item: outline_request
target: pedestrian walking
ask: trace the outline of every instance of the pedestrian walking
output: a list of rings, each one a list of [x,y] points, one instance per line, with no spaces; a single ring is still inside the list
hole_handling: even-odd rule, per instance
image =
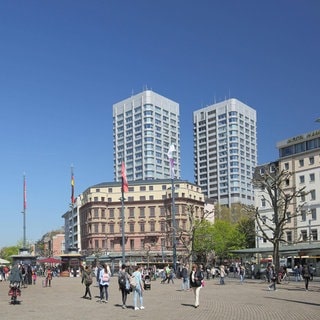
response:
[[[220,285],[224,285],[225,283],[224,279],[226,274],[226,273],[224,265],[221,265],[220,268]]]
[[[181,272],[182,282],[182,286],[181,284],[182,291],[188,291],[190,289],[189,282],[189,276],[188,265],[183,265]]]
[[[311,274],[310,269],[311,268],[307,265],[304,265],[302,271],[302,276],[304,280],[305,284],[305,290],[308,291],[308,287]]]
[[[32,280],[34,286],[36,284],[37,276],[36,270],[33,270],[32,273]]]
[[[100,274],[99,281],[100,297],[101,298],[97,301],[107,303],[108,301],[109,296],[108,295],[108,289],[110,281],[110,278],[111,274],[109,266],[105,263],[100,271],[99,276]]]
[[[49,287],[47,286],[51,287],[52,275],[52,271],[50,267],[48,267],[45,271],[45,287]]]
[[[141,267],[136,265],[135,270],[132,275],[135,279],[135,283],[136,285],[134,289],[133,287],[133,294],[134,310],[142,310],[146,308],[143,305],[143,293],[144,289],[142,279],[141,271]],[[139,297],[140,307],[138,307],[137,302],[137,301]]]
[[[101,269],[102,269],[100,264],[98,263],[100,262],[98,262],[94,270],[94,272],[96,280],[96,286],[100,287],[99,286],[100,273]]]
[[[245,276],[245,269],[243,265],[242,266],[241,264],[239,273],[240,275],[240,283],[243,284]]]
[[[199,307],[200,291],[200,290],[202,286],[202,280],[204,279],[204,275],[198,265],[194,264],[192,267],[192,270],[190,274],[190,285],[194,293],[195,300],[194,307],[197,308]]]
[[[276,269],[275,271],[275,267],[276,266],[272,265],[269,271],[270,273],[271,284],[268,286],[268,290],[271,290],[272,286],[275,292],[276,290],[277,274]]]
[[[170,271],[168,277],[168,281],[167,283],[169,284],[171,280],[172,284],[174,284],[174,282],[175,274],[173,269],[171,266]]]
[[[93,281],[92,278],[92,269],[87,266],[86,266],[82,273],[82,284],[86,285],[85,286],[85,292],[82,298],[87,299],[87,295],[88,295],[88,299],[92,299],[90,288],[91,285]]]
[[[126,304],[127,298],[127,296],[130,292],[129,273],[126,270],[126,266],[127,265],[123,264],[120,271],[119,270],[118,278],[119,290],[121,291],[122,301],[122,308],[125,309],[127,308]]]

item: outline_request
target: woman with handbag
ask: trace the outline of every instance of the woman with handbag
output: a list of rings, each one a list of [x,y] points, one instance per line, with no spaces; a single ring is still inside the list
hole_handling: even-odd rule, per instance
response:
[[[190,274],[190,285],[194,293],[195,298],[195,302],[194,307],[197,308],[199,307],[199,303],[200,291],[202,285],[202,281],[204,278],[203,272],[201,270],[198,265],[194,264],[193,264],[191,273]]]

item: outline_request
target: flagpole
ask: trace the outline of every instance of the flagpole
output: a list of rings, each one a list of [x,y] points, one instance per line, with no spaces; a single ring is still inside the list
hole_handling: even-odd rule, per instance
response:
[[[74,234],[73,230],[74,230],[74,210],[74,179],[73,166],[71,166],[71,229],[71,246],[69,249],[70,252],[74,250]]]
[[[172,248],[173,254],[172,252],[173,258],[173,267],[176,272],[176,262],[177,258],[176,251],[176,229],[175,208],[175,195],[174,176],[175,176],[174,169],[174,162],[173,153],[175,150],[173,143],[169,148],[168,154],[170,169],[171,182],[171,186],[172,196],[171,195],[172,202],[172,206],[171,210],[172,216]]]
[[[175,272],[176,270],[176,229],[175,210],[175,193],[174,178],[171,179],[172,198],[172,221],[173,229],[172,234],[173,240],[172,238],[173,244],[173,267]]]
[[[124,191],[122,186],[121,191],[122,189],[121,196],[121,205],[122,203],[121,212],[121,217],[122,237],[122,264],[125,264],[125,234],[124,225],[125,227],[124,220],[124,199],[125,201],[124,195]],[[123,187],[123,182],[122,185]]]
[[[128,184],[126,176],[125,167],[124,161],[122,159],[121,168],[121,205],[122,203],[121,210],[121,219],[122,239],[122,264],[125,264],[125,225],[124,204],[125,199],[124,197],[124,193],[127,192],[128,192]]]
[[[23,212],[22,210],[23,216],[23,249],[26,249],[26,177],[24,174],[23,179]]]

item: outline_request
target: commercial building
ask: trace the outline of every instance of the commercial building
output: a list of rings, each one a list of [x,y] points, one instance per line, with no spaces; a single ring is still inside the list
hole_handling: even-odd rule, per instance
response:
[[[126,165],[126,172],[128,181],[139,180],[144,180],[165,179],[170,178],[170,169],[169,160],[167,154],[171,144],[175,145],[175,177],[180,179],[180,127],[179,104],[150,90],[146,90],[113,105],[113,139],[114,177],[115,181],[121,181],[121,162],[124,161]]]
[[[173,236],[172,193],[172,182],[171,179],[159,180],[132,181],[129,185],[129,192],[125,193],[124,210],[124,227],[126,260],[132,262],[145,261],[149,259],[154,262],[159,261],[172,261]],[[112,257],[120,262],[122,250],[122,219],[121,184],[116,182],[98,184],[88,188],[82,193],[82,204],[79,210],[79,222],[81,233],[81,240],[82,254],[88,255]],[[200,187],[186,181],[174,180],[174,214],[177,233],[176,247],[178,259],[186,253],[183,241],[187,241],[186,236],[178,237],[181,233],[189,227],[188,211],[193,210],[194,217],[199,218],[204,212],[204,197]]]
[[[236,99],[228,99],[228,100],[211,105],[193,112],[194,144],[195,183],[200,186],[205,195],[222,205],[230,206],[235,203],[250,205],[254,204],[254,189],[251,181],[253,176],[254,170],[257,164],[257,142],[256,111],[247,105]]]
[[[272,173],[277,166],[281,170],[286,170],[292,174],[283,187],[284,192],[291,194],[295,190],[299,190],[305,187],[305,195],[300,198],[293,199],[288,209],[288,219],[283,236],[283,245],[287,246],[300,244],[315,245],[316,243],[320,244],[319,240],[320,232],[320,130],[317,130],[281,141],[276,144],[279,151],[279,159],[275,162],[257,168],[257,170],[268,170]],[[266,219],[272,219],[273,210],[269,203],[261,195],[261,190],[256,189],[256,207],[258,207],[261,214],[265,215]],[[257,248],[270,247],[271,245],[264,237],[257,237]],[[298,211],[299,215],[295,216]],[[320,245],[319,250],[320,255]]]
[[[79,228],[79,209],[81,205],[82,199],[81,201],[82,195],[80,194],[79,196],[75,198],[75,201],[73,205],[71,205],[69,210],[62,215],[63,220],[64,218],[65,240],[64,246],[65,248],[65,252],[75,251],[78,252],[82,250],[81,245],[81,231]]]

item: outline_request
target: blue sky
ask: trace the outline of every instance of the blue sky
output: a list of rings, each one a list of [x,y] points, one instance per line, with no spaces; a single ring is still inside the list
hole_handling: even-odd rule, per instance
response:
[[[258,162],[263,163],[277,159],[276,143],[284,139],[320,128],[314,120],[320,116],[320,40],[320,2],[316,0],[270,0],[266,1],[248,0],[200,0],[196,1],[174,0],[98,0],[48,1],[2,0],[0,6],[0,144],[1,150],[0,183],[0,247],[16,244],[23,236],[22,202],[23,198],[23,173],[27,180],[27,241],[36,241],[45,233],[63,225],[62,215],[68,208],[70,200],[70,166],[74,166],[76,195],[93,184],[113,180],[112,105],[146,88],[150,89],[179,103],[181,119],[181,177],[193,182],[192,111],[233,96],[257,110],[258,122]]]

